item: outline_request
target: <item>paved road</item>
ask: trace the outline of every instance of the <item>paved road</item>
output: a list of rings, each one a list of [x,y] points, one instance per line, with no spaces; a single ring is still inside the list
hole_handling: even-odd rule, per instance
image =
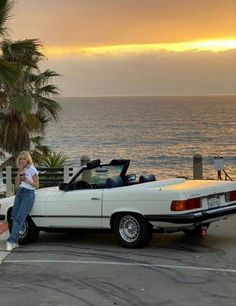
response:
[[[0,256],[3,260],[0,266],[0,306],[108,306],[116,305],[123,306],[144,306],[175,305],[180,306],[219,305],[236,306],[236,300],[236,216],[228,220],[212,224],[209,230],[209,235],[205,238],[191,238],[181,233],[173,234],[155,234],[149,246],[143,249],[134,250],[121,248],[112,234],[98,233],[75,234],[73,237],[62,234],[41,234],[38,243],[21,247],[8,254],[4,250],[4,241],[6,234],[2,235],[0,241]]]

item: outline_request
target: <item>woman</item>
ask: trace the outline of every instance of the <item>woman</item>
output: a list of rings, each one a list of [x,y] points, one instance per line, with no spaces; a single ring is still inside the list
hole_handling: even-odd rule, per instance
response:
[[[35,189],[39,187],[39,183],[38,172],[34,166],[30,154],[26,151],[22,151],[17,158],[17,162],[18,172],[15,180],[16,186],[20,186],[19,187],[16,194],[14,203],[11,215],[12,220],[12,224],[11,233],[6,243],[6,250],[10,251],[17,247],[18,247],[18,242],[21,229],[26,218],[33,206],[35,198]]]

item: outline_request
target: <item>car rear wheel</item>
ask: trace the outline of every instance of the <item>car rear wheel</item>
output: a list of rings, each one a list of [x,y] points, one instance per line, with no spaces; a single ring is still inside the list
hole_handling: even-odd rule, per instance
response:
[[[117,237],[120,243],[123,247],[130,248],[139,248],[143,247],[148,244],[152,237],[152,227],[141,215],[128,213],[126,214],[119,214],[116,218],[114,222],[114,230]]]

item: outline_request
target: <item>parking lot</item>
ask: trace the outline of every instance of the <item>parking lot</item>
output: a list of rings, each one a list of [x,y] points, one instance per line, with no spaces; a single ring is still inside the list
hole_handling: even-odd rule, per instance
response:
[[[114,236],[110,233],[78,232],[71,234],[58,233],[58,234],[41,233],[39,241],[34,244],[22,246],[10,253],[5,253],[5,240],[7,231],[0,236],[0,253],[2,262],[0,266],[0,288],[1,306],[21,305],[28,306],[51,306],[120,305],[138,306],[177,305],[219,305],[236,306],[236,215],[230,219],[211,224],[207,238],[190,237],[182,233],[172,234],[154,234],[152,241],[145,249],[126,249],[119,246]]]

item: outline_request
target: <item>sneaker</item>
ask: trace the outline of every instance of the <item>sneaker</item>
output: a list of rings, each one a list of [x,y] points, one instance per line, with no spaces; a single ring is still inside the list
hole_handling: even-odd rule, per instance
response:
[[[20,246],[16,243],[6,242],[6,251],[11,251],[16,248]]]
[[[9,252],[13,250],[13,244],[10,242],[6,242],[6,251],[8,251]]]

